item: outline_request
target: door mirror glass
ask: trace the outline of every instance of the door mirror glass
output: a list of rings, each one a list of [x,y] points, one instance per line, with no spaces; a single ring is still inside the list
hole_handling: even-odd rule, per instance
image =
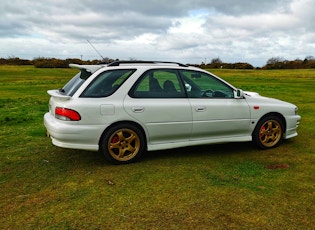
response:
[[[239,89],[238,88],[235,92],[234,90],[235,98],[239,99],[244,98],[244,94],[243,90]]]

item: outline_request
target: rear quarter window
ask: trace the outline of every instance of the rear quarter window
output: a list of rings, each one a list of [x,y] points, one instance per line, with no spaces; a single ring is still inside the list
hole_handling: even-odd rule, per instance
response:
[[[97,76],[84,91],[81,95],[80,97],[105,97],[109,96],[115,92],[125,81],[127,79],[135,72],[135,69],[121,69],[117,70],[111,70],[105,71]]]
[[[87,70],[82,69],[79,73],[74,76],[64,87],[59,90],[61,94],[69,96],[73,96],[74,94],[78,89],[86,80],[87,79],[92,75],[91,73],[86,71]]]

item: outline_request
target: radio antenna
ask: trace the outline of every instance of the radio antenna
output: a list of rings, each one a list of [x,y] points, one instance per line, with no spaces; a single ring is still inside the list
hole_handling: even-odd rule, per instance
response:
[[[95,48],[91,42],[87,39],[87,41],[91,46],[98,54],[102,59],[103,61],[104,59],[104,58],[99,51]]]

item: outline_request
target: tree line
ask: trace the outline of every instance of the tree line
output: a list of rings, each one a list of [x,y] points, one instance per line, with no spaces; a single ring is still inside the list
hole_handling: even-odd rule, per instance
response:
[[[311,56],[307,56],[304,60],[298,59],[292,60],[288,60],[282,57],[273,57],[267,60],[266,64],[262,67],[258,67],[255,69],[308,69],[315,68],[315,57]],[[234,69],[254,69],[254,68],[251,64],[247,63],[227,63],[223,62],[219,57],[211,60],[211,62],[206,64],[204,63],[201,64],[201,67],[210,69],[213,68]]]
[[[37,68],[68,68],[70,63],[85,65],[90,65],[102,63],[110,63],[114,61],[118,61],[119,59],[104,58],[103,60],[84,60],[71,58],[67,59],[45,58],[41,57],[31,60],[25,59],[21,59],[17,57],[10,57],[8,58],[0,58],[0,65],[33,65]],[[256,69],[304,69],[308,69],[315,68],[315,57],[311,56],[307,56],[304,60],[299,59],[293,60],[287,60],[281,57],[273,57],[267,60],[266,64],[262,67],[256,67]],[[210,63],[192,64],[191,65],[209,69],[255,69],[251,64],[245,62],[229,63],[224,62],[219,58],[213,58]]]
[[[308,69],[315,68],[315,58],[312,56],[306,56],[304,60],[298,59],[292,60],[294,61],[287,60],[281,57],[274,57],[269,59],[264,67],[266,69]]]
[[[101,61],[98,60],[94,60],[90,61],[90,60],[85,61],[80,59],[66,59],[46,58],[38,57],[40,58],[35,58],[32,60],[25,59],[21,59],[17,57],[10,57],[6,59],[4,58],[0,58],[0,65],[33,65],[37,68],[69,68],[69,63],[74,63],[83,65],[84,64],[88,65],[97,64]]]

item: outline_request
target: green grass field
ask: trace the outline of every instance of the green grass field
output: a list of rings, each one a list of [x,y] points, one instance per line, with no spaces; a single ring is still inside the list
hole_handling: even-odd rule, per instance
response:
[[[298,105],[302,121],[298,130],[299,136],[284,142],[280,147],[266,151],[258,150],[250,143],[237,143],[192,147],[146,153],[141,162],[119,166],[109,164],[99,153],[86,151],[63,149],[53,146],[50,139],[45,137],[45,129],[43,125],[43,115],[48,109],[49,96],[45,93],[48,89],[61,88],[77,71],[72,69],[37,69],[31,66],[0,66],[0,139],[0,229],[314,229],[315,223],[315,143],[315,70],[213,70],[214,73],[238,87],[248,91],[255,91],[265,96],[275,97]]]

